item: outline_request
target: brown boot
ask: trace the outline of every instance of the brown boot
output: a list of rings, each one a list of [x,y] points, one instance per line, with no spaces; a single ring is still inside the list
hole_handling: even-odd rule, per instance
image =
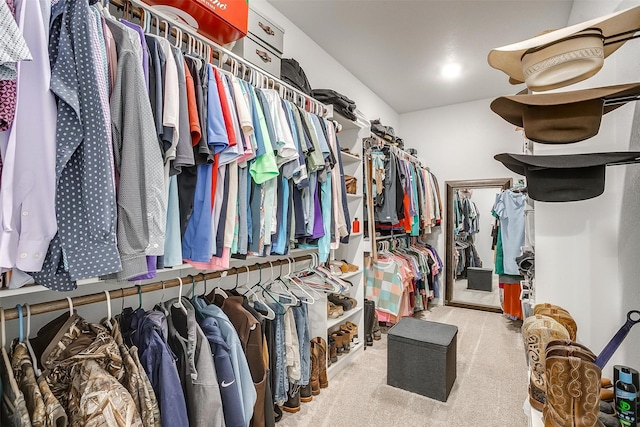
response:
[[[546,303],[544,304],[537,304],[533,309],[533,315],[537,314],[549,316],[563,325],[569,333],[571,341],[575,341],[577,333],[577,325],[575,321],[568,311],[559,306]]]
[[[546,394],[546,388],[545,366],[544,364],[546,347],[549,342],[555,340],[569,340],[569,334],[565,327],[555,320],[549,317],[541,315],[534,315],[524,320],[522,327],[522,334],[526,352],[528,357],[528,362],[530,369],[529,399],[531,406],[540,411],[542,410],[545,402]]]
[[[312,340],[317,343],[318,352],[319,374],[319,382],[320,388],[328,388],[327,365],[327,348],[325,340],[321,337],[317,337]]]
[[[319,371],[319,353],[318,344],[312,340],[310,350],[311,348],[311,366],[310,383],[311,387],[312,395],[315,396],[320,394]]]
[[[545,427],[604,427],[599,418],[599,401],[601,370],[597,365],[580,357],[549,356],[545,361],[545,369],[547,381],[547,387],[546,402],[543,409]]]

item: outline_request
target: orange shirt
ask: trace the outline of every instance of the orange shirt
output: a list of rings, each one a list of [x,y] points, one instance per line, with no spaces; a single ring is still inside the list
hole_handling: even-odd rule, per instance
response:
[[[196,146],[200,142],[201,136],[201,130],[196,100],[195,87],[193,78],[185,62],[184,65],[187,90],[188,110],[189,120],[192,142],[192,146]]]

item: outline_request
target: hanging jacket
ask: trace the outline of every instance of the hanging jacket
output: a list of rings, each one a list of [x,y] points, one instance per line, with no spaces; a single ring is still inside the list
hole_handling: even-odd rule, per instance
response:
[[[175,362],[175,356],[169,347],[166,341],[168,335],[166,317],[162,312],[137,310],[134,314],[129,314],[130,309],[124,311],[123,316],[133,331],[130,338],[132,343],[139,349],[139,358],[142,366],[147,375],[155,393],[160,411],[162,425],[168,425],[178,427],[189,427],[186,403]]]
[[[236,380],[230,358],[230,348],[224,340],[217,320],[212,317],[198,316],[199,324],[209,343],[214,361],[223,407],[226,427],[244,427],[246,424],[241,400],[238,399],[239,393],[238,384]]]
[[[80,425],[90,427],[96,427],[105,425],[135,427],[144,427],[132,397],[120,381],[125,375],[122,358],[117,345],[106,328],[100,325],[90,324],[76,314],[70,316],[64,314],[39,330],[37,337],[32,342],[36,354],[41,354],[40,361],[43,368],[43,373],[55,396],[67,411],[70,425]],[[46,347],[39,353],[36,349],[41,349],[46,342]]]
[[[188,299],[183,297],[181,300],[183,307],[176,306],[179,299],[175,298],[164,303],[164,308],[168,314],[167,318],[168,332],[167,342],[177,357],[178,370],[186,399],[190,427],[220,427],[225,426],[221,397],[213,360],[207,338],[197,323],[195,309]]]

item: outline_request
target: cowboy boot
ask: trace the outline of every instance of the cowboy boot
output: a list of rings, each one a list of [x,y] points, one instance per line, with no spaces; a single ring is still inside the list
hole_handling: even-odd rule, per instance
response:
[[[288,400],[282,405],[282,410],[291,413],[296,413],[300,411],[300,386],[289,382]]]
[[[312,394],[314,396],[320,394],[319,371],[319,352],[317,342],[316,344],[312,339],[311,344],[311,367],[310,382]]]
[[[575,321],[568,311],[559,306],[554,305],[547,303],[543,304],[537,304],[533,309],[533,314],[539,314],[549,316],[563,325],[569,333],[571,341],[575,341],[577,334],[577,325]]]
[[[545,402],[546,386],[545,367],[544,363],[545,357],[545,350],[548,343],[553,340],[562,339],[569,340],[569,334],[565,327],[555,320],[549,317],[541,315],[534,315],[524,320],[522,327],[522,333],[530,371],[529,399],[531,406],[540,411],[542,410]]]
[[[543,410],[545,427],[604,427],[599,418],[599,399],[601,371],[597,365],[580,357],[568,356],[551,356],[545,360],[546,379],[548,378],[546,401]]]
[[[317,344],[318,352],[319,376],[319,384],[320,388],[328,388],[327,365],[327,348],[325,340],[321,337],[316,337],[313,341]]]

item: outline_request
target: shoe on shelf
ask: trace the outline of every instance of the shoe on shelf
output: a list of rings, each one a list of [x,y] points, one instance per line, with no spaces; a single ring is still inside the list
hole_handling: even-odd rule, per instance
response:
[[[342,264],[341,268],[343,273],[355,272],[359,270],[359,267],[356,265],[348,263],[346,260],[342,260]]]
[[[348,321],[340,326],[341,330],[346,331],[348,331],[351,335],[351,340],[354,345],[354,346],[359,344],[358,333],[358,326],[354,323]]]
[[[329,270],[333,276],[339,277],[343,275],[343,272],[341,268],[341,262],[331,261],[329,265]]]
[[[328,300],[327,305],[327,314],[328,318],[334,319],[339,317],[343,315],[344,314],[344,310],[342,307],[335,304]]]
[[[342,307],[344,311],[352,310],[357,304],[357,300],[348,296],[348,295],[332,293],[327,296],[328,300],[334,304]]]
[[[330,367],[330,364],[335,363],[338,361],[338,357],[337,352],[335,339],[329,336],[328,341],[328,345],[329,351],[328,349],[329,355],[329,360],[328,364]]]
[[[340,331],[335,331],[331,333],[331,335],[336,343],[338,355],[350,352],[350,334]]]

